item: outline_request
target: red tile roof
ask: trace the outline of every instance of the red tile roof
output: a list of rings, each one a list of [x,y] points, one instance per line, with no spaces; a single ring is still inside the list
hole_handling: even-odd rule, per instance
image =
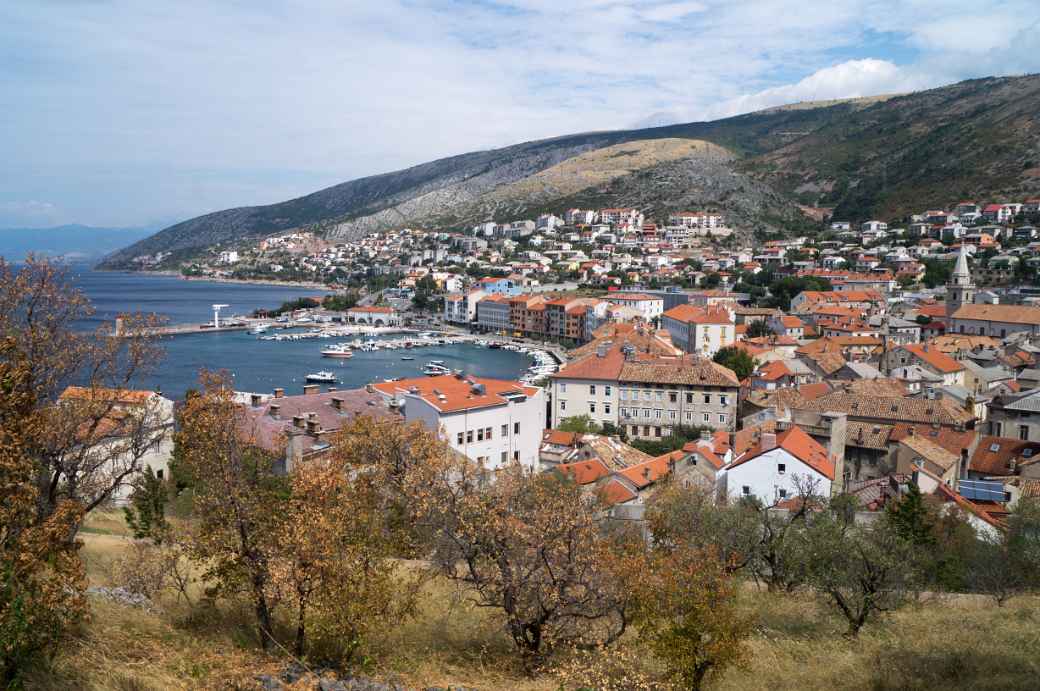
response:
[[[944,373],[954,373],[964,370],[963,365],[938,349],[927,344],[909,344],[901,347],[911,353],[937,371]]]
[[[817,472],[832,480],[834,479],[834,464],[828,457],[827,450],[797,426],[794,426],[776,436],[776,448],[780,448],[804,463]],[[773,449],[762,450],[760,438],[758,446],[750,450],[731,464],[730,468],[743,464]]]
[[[374,384],[374,388],[385,396],[396,397],[407,395],[417,395],[440,412],[447,413],[505,405],[509,403],[504,394],[516,392],[530,397],[538,393],[539,388],[523,386],[519,382],[474,377],[460,378],[451,374],[432,377],[421,377]],[[483,391],[478,391],[474,385],[483,385]]]
[[[598,457],[593,459],[558,465],[557,470],[566,476],[573,478],[576,484],[581,485],[591,484],[611,474],[610,470]]]

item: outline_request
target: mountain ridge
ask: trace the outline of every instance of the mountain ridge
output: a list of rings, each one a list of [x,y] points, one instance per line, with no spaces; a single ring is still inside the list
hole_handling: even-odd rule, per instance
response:
[[[181,222],[108,257],[105,268],[129,268],[135,256],[167,251],[173,263],[214,244],[238,242],[304,227],[346,242],[373,231],[397,226],[460,227],[485,220],[509,220],[508,214],[534,209],[561,210],[577,199],[599,200],[605,206],[634,200],[662,214],[680,204],[661,196],[666,188],[693,203],[725,207],[747,232],[771,233],[800,230],[814,224],[799,210],[805,207],[834,207],[836,217],[894,214],[920,204],[949,203],[943,177],[970,182],[964,190],[978,195],[1030,191],[1035,188],[1012,173],[1015,166],[1040,157],[1037,117],[1040,112],[1040,76],[989,77],[908,94],[838,101],[810,107],[800,103],[716,120],[639,129],[577,133],[443,158],[396,171],[351,180],[285,202],[218,211]],[[667,139],[698,140],[726,150],[733,160],[724,165],[710,165],[695,160],[663,161],[558,197],[521,193],[502,200],[502,188],[518,188],[546,171],[588,153],[623,144]],[[1003,108],[1014,118],[1016,129],[1004,135],[1007,142],[993,148],[999,122],[990,116]],[[959,145],[970,153],[978,168],[969,175],[957,169],[949,149]]]

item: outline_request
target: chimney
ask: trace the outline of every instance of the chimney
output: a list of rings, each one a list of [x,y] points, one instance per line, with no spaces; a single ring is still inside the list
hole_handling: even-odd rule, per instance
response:
[[[845,449],[847,437],[847,415],[843,413],[827,412],[822,415],[827,422],[829,433],[828,445],[827,449],[828,457],[834,467],[834,479],[831,487],[833,497],[845,493],[846,485],[846,479],[844,463],[845,459]]]
[[[760,446],[762,451],[769,451],[777,447],[776,434],[771,432],[763,432],[761,435],[761,439]]]
[[[320,385],[314,384],[308,384],[303,386],[303,395],[311,395],[319,393],[320,389]]]
[[[274,419],[280,419],[280,404],[271,404],[269,407],[269,412],[270,416]]]
[[[304,428],[304,417],[300,415],[294,415],[292,419],[294,429],[295,428]]]
[[[365,385],[365,389],[367,393],[374,393],[375,391],[374,386],[370,383],[369,383]]]
[[[262,397],[258,394],[254,393],[250,395],[251,407],[259,407],[262,403]]]
[[[334,397],[330,400],[334,409],[341,412],[343,410],[343,406],[344,400],[339,397]]]
[[[313,436],[317,436],[319,429],[319,422],[316,420],[306,420],[306,428],[307,434]]]
[[[283,397],[284,397],[284,389],[282,388],[276,388],[273,390],[274,398],[279,399]]]

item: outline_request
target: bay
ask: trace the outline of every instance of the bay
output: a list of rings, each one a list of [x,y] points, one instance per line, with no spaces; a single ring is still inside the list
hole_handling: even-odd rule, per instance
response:
[[[199,370],[226,371],[232,379],[236,390],[269,393],[276,387],[284,388],[287,394],[301,393],[307,374],[321,370],[334,371],[338,388],[359,388],[368,383],[396,377],[421,376],[421,368],[430,360],[443,360],[447,367],[482,377],[517,379],[532,362],[526,355],[505,350],[492,350],[468,344],[443,345],[407,350],[359,352],[346,361],[321,358],[320,351],[331,344],[355,338],[290,341],[262,341],[246,332],[220,332],[177,336],[161,339],[165,356],[154,373],[137,383],[143,388],[158,389],[171,399],[180,400],[188,389],[197,387]],[[258,308],[271,308],[298,297],[323,295],[321,290],[302,288],[184,280],[177,277],[117,272],[97,272],[85,267],[71,267],[70,278],[93,304],[97,313],[82,326],[92,328],[111,322],[120,314],[130,312],[154,313],[167,317],[170,323],[204,322],[212,318],[212,304],[229,304],[222,314],[247,314]],[[400,358],[415,357],[410,362]]]

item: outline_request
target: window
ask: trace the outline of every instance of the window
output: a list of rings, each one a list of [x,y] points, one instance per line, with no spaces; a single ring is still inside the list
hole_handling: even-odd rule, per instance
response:
[[[473,430],[467,430],[466,433],[466,443],[468,444],[473,442]]]
[[[507,437],[508,435],[508,424],[504,424],[502,425],[501,426],[501,436],[503,437]]]
[[[780,499],[783,499],[787,497],[787,490],[782,488],[778,490],[778,494]]]
[[[720,403],[723,407],[724,406],[728,405],[728,397],[724,395],[720,395]]]
[[[786,464],[782,463],[779,463],[777,467],[778,467],[778,473],[783,475],[786,471]]]
[[[662,428],[660,427],[655,427],[654,430],[655,432],[655,436],[659,438],[662,436]]]
[[[677,393],[673,391],[669,392],[669,400],[672,404],[677,402]]]
[[[513,431],[514,435],[519,434],[520,428],[520,423],[515,421]]]
[[[693,420],[693,412],[691,411],[686,411],[685,415],[685,419],[689,422]]]
[[[997,422],[993,424],[993,428],[995,436],[1002,436],[1002,422]]]
[[[652,395],[651,391],[647,390],[643,390],[643,399],[647,401],[651,400]]]
[[[560,382],[559,385],[559,391],[562,393],[566,393],[567,387],[566,389],[567,385],[565,382]]]
[[[692,392],[688,392],[687,394],[686,392],[686,403],[689,404],[693,404],[693,394]]]
[[[649,437],[650,435],[650,427],[648,426],[644,426],[643,429],[644,430],[643,435]]]
[[[643,410],[643,416],[648,419],[651,415],[651,409],[647,408]]]
[[[627,417],[628,413],[627,408],[622,407],[621,409],[620,407],[620,416],[623,417]]]
[[[659,420],[662,416],[662,410],[660,409],[655,409],[654,412],[654,418]]]
[[[457,445],[462,445],[463,443],[464,437],[463,432],[459,432],[457,435]]]
[[[505,464],[508,460],[508,452],[506,451],[502,451],[500,455],[500,462],[501,464]]]
[[[517,450],[513,452],[513,460],[518,461],[520,460],[520,452]]]
[[[609,403],[604,403],[604,414],[609,415],[611,414],[611,404]]]
[[[751,492],[750,487],[746,485],[742,487],[742,494],[745,496],[750,496]]]
[[[710,414],[708,413],[704,413],[703,416],[703,422],[708,423],[710,422]]]
[[[476,431],[476,438],[478,442],[484,440],[484,429],[479,427]]]
[[[596,395],[596,386],[594,385],[589,385],[589,394],[592,396]]]
[[[566,401],[564,400],[560,400],[559,402],[560,406],[559,406],[561,411],[565,411],[566,409]]]
[[[1019,440],[1029,440],[1029,429],[1027,425],[1019,425]]]
[[[705,393],[704,395],[703,393],[703,403],[705,404],[709,404],[711,403],[711,399],[710,394]]]
[[[677,416],[677,411],[673,410],[669,410],[669,419],[672,420],[676,420]]]
[[[726,423],[727,419],[727,418],[726,414],[720,414],[719,413],[718,418],[719,423]]]
[[[604,389],[604,395],[609,397],[610,395],[611,397],[611,386],[605,384]]]
[[[625,389],[620,389],[619,392],[619,398],[622,400],[626,400],[628,391]]]
[[[659,401],[663,401],[663,391],[659,390],[655,391],[656,396],[656,400]]]
[[[163,469],[159,469],[157,470],[156,471],[156,478],[162,480],[164,476],[164,471]]]
[[[595,413],[596,411],[596,404],[594,401],[590,401],[589,404],[589,412],[591,413]]]

